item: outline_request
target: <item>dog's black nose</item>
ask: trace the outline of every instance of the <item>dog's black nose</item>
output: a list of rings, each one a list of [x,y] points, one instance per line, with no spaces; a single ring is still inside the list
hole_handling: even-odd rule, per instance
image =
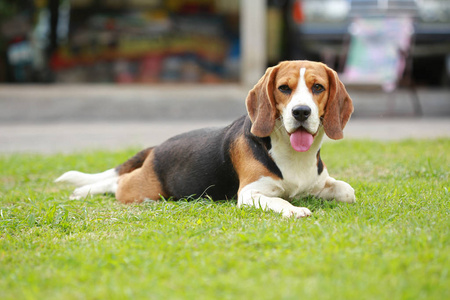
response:
[[[311,114],[311,109],[309,106],[303,105],[298,105],[300,106],[295,106],[292,110],[292,114],[295,119],[301,122],[306,121]]]

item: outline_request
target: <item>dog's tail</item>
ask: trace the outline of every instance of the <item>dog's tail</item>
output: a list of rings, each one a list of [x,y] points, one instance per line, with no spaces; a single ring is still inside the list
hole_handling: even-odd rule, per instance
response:
[[[148,148],[141,151],[124,163],[112,169],[107,170],[101,173],[89,174],[77,171],[68,171],[56,179],[55,182],[64,182],[72,184],[78,187],[72,194],[71,199],[79,199],[91,194],[115,193],[119,177],[122,175],[130,172],[141,167],[147,157],[154,148]]]
[[[112,178],[118,177],[117,171],[114,169],[110,169],[100,173],[90,174],[77,171],[69,171],[65,173],[56,179],[55,182],[64,182],[69,183],[77,187],[80,187],[93,184],[99,182]]]

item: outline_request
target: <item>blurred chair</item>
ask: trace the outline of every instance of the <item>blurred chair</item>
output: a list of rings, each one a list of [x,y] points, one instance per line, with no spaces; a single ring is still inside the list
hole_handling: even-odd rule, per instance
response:
[[[416,90],[411,78],[412,61],[410,53],[413,46],[414,32],[413,22],[414,12],[414,1],[373,1],[352,1],[351,15],[353,19],[349,27],[349,35],[343,72],[340,76],[342,81],[349,86],[371,87],[376,86],[380,87],[389,95],[389,110],[393,110],[394,92],[397,88],[400,81],[404,82],[409,89],[415,115],[422,115],[422,110]]]

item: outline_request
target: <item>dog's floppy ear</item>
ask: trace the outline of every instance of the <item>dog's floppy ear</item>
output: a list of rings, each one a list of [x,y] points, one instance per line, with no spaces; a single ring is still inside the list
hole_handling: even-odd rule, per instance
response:
[[[246,105],[249,116],[252,122],[251,133],[259,137],[266,137],[270,135],[273,130],[277,116],[277,112],[274,94],[274,82],[276,74],[278,70],[278,66],[267,68],[264,75],[253,88],[254,89],[250,90],[246,99]]]
[[[325,132],[329,138],[337,140],[343,138],[343,130],[350,117],[354,110],[352,101],[343,84],[339,79],[337,73],[333,70],[325,66],[329,80],[329,93],[323,120],[323,124]]]

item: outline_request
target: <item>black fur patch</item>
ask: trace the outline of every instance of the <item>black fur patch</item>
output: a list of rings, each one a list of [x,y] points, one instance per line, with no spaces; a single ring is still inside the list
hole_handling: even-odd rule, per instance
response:
[[[283,175],[282,175],[281,171],[271,157],[269,151],[271,148],[271,141],[270,137],[261,138],[257,137],[250,132],[251,128],[251,122],[249,118],[246,118],[244,126],[244,131],[246,139],[250,147],[255,158],[265,166],[266,166],[268,170],[276,175],[281,179],[283,179]]]
[[[234,141],[239,137],[244,135],[256,159],[262,163],[273,173],[282,178],[281,172],[269,155],[270,143],[270,138],[260,139],[250,133],[251,122],[248,116],[243,116],[225,128],[213,128],[196,130],[176,136],[154,148],[154,169],[164,189],[168,194],[176,199],[191,196],[199,197],[208,195],[215,200],[222,200],[234,198],[237,194],[239,186],[239,180],[231,160],[230,150]]]
[[[120,175],[131,172],[136,169],[140,168],[143,164],[145,160],[153,148],[148,148],[139,152],[134,156],[128,160],[124,163],[120,165],[115,168],[116,172]]]
[[[323,173],[324,166],[320,156],[320,148],[319,151],[317,153],[317,161],[318,175],[321,175],[322,171]]]
[[[216,129],[202,129],[175,136],[154,149],[154,168],[164,189],[168,194],[176,199],[191,196],[199,197],[208,195],[215,200],[223,200],[235,197],[239,186],[239,181],[236,173],[232,165],[229,150],[233,140],[229,135],[236,123],[226,128]]]

